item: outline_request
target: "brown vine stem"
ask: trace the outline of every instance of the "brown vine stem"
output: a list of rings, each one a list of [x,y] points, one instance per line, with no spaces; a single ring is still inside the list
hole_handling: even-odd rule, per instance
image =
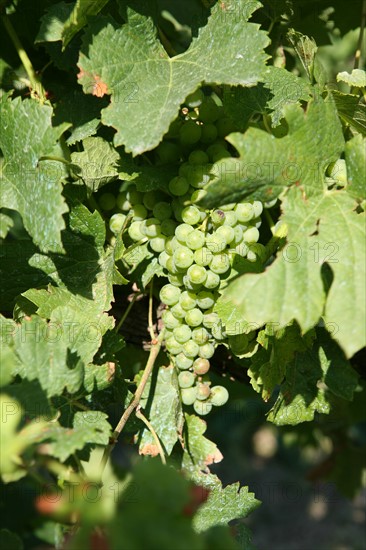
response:
[[[140,410],[140,406],[138,406],[135,413],[136,417],[140,419],[146,426],[152,435],[154,439],[156,445],[162,462],[165,466],[166,462],[165,455],[161,444],[157,434],[152,425],[149,421]]]
[[[159,354],[164,336],[164,328],[160,333],[157,339],[153,340],[148,359],[142,376],[140,382],[132,399],[128,406],[125,410],[120,419],[110,439],[109,445],[105,448],[102,459],[100,469],[100,479],[101,477],[110,455],[114,447],[118,440],[118,438],[132,413],[138,406],[147,382],[150,376],[157,358]]]
[[[355,57],[354,65],[354,69],[357,69],[359,66],[361,55],[362,46],[365,27],[366,19],[366,0],[363,0],[362,8],[361,23],[360,30]]]
[[[153,320],[153,279],[152,278],[150,285],[149,296],[149,300],[148,321],[148,328],[151,340],[152,341],[156,340],[156,336],[154,331]]]

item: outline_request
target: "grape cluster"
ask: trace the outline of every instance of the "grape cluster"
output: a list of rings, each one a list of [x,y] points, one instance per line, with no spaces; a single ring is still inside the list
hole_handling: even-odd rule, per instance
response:
[[[223,282],[230,274],[234,257],[238,255],[254,263],[261,256],[264,247],[258,243],[263,205],[258,201],[227,204],[211,211],[204,210],[196,204],[204,192],[203,188],[210,180],[210,169],[213,163],[223,158],[232,156],[223,137],[235,129],[231,120],[226,117],[222,107],[200,90],[188,97],[179,119],[173,123],[166,137],[155,151],[157,165],[176,163],[179,167],[177,175],[170,180],[167,192],[157,190],[140,193],[133,184],[116,196],[106,193],[100,198],[100,206],[106,210],[119,209],[110,219],[110,230],[116,234],[121,230],[129,212],[133,221],[127,227],[128,237],[131,243],[147,242],[150,249],[155,254],[169,281],[160,289],[160,300],[167,306],[161,317],[166,329],[165,346],[179,372],[178,377],[182,400],[185,405],[193,405],[195,411],[201,415],[209,414],[213,406],[224,405],[228,399],[228,392],[224,386],[211,386],[208,373],[216,344],[228,341],[218,316],[213,310]]]

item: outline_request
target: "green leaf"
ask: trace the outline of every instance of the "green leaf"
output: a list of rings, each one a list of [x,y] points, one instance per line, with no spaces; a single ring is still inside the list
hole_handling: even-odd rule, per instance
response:
[[[62,394],[65,388],[71,393],[77,391],[83,381],[83,364],[75,353],[72,353],[68,347],[68,337],[63,328],[53,323],[47,324],[47,322],[39,317],[34,316],[17,327],[13,335],[14,349],[17,359],[15,373],[30,381],[38,379],[42,388],[46,391],[48,397]]]
[[[245,130],[250,119],[254,113],[259,113],[264,114],[269,110],[273,128],[278,126],[284,115],[284,105],[297,103],[301,100],[308,100],[311,89],[309,83],[286,70],[271,66],[268,66],[263,81],[253,87],[244,88],[238,87],[225,88],[223,101],[225,110],[234,121],[240,131]]]
[[[209,464],[220,462],[223,458],[223,456],[217,447],[215,443],[212,442],[203,435],[205,432],[207,427],[206,422],[197,416],[193,415],[185,414],[185,419],[184,436],[185,446],[182,467],[192,474],[195,472],[206,469]]]
[[[317,50],[318,49],[315,41],[307,36],[290,28],[287,34],[288,39],[295,51],[303,66],[310,81],[312,82],[313,78],[314,70],[314,63]]]
[[[260,5],[247,0],[228,0],[224,6],[218,2],[213,8],[211,17],[185,52],[172,58],[169,57],[157,38],[157,31],[151,19],[142,16],[132,10],[128,9],[128,23],[121,27],[112,20],[101,25],[101,19],[88,27],[79,61],[79,82],[83,85],[84,91],[101,97],[107,93],[113,97],[110,106],[102,112],[102,123],[117,129],[114,139],[115,146],[125,144],[127,152],[131,152],[135,155],[156,147],[168,129],[171,121],[177,116],[179,107],[187,96],[203,82],[250,86],[255,84],[264,76],[266,56],[262,50],[269,44],[265,33],[259,30],[258,25],[247,21],[250,15]]]
[[[150,378],[146,386],[140,402],[144,412],[157,434],[165,452],[170,455],[175,444],[178,439],[178,427],[182,421],[182,414],[176,370],[171,366],[169,367],[160,367],[157,372],[157,378]],[[143,455],[148,455],[157,456],[158,450],[155,441],[150,431],[145,427],[142,431],[139,440],[139,453]]]
[[[366,189],[365,185],[366,177],[366,139],[360,135],[357,135],[347,142],[345,148],[345,155],[347,170],[347,174],[348,184],[346,188],[347,192],[353,197],[359,199],[366,198]]]
[[[9,229],[13,227],[14,223],[12,218],[6,214],[1,212],[0,213],[0,238],[2,239],[6,237],[8,233]]]
[[[366,106],[360,97],[356,95],[342,93],[333,89],[332,93],[336,106],[340,116],[346,124],[352,126],[355,130],[363,135],[366,135]]]
[[[360,87],[358,88],[366,87],[366,71],[359,69],[353,69],[351,73],[344,71],[337,74],[337,82],[342,81],[346,83],[352,87]]]
[[[229,485],[224,488],[220,484],[212,489],[206,502],[198,509],[193,522],[195,529],[199,532],[203,531],[215,525],[225,525],[232,520],[245,517],[255,510],[260,505],[260,501],[254,498],[254,494],[249,492],[248,487],[240,487],[240,483],[239,482]]]
[[[42,433],[42,440],[51,440],[46,447],[46,453],[57,458],[63,462],[76,451],[83,449],[87,445],[107,445],[112,430],[107,418],[107,414],[100,411],[87,411],[83,412],[77,412],[74,417],[73,425],[72,429],[50,424],[49,428]]]
[[[276,259],[262,274],[246,274],[233,281],[224,291],[220,301],[227,302],[227,310],[236,308],[237,318],[241,317],[258,328],[267,323],[278,323],[279,328],[284,327],[293,320],[297,321],[302,331],[306,332],[316,324],[325,311],[324,319],[327,326],[337,328],[333,335],[349,358],[366,344],[363,327],[366,323],[364,310],[358,305],[365,302],[364,270],[366,253],[365,222],[365,213],[358,214],[354,211],[355,203],[345,191],[329,191],[305,200],[299,188],[292,188],[287,194],[283,203],[284,214],[282,218],[288,227],[287,245],[277,255]],[[334,278],[327,295],[325,291],[322,278],[322,267],[325,262],[330,266]]]
[[[19,97],[13,100],[4,95],[1,99],[0,134],[0,146],[5,160],[2,167],[1,180],[1,191],[0,202],[3,207],[18,210],[22,217],[25,228],[32,237],[34,242],[44,251],[62,251],[61,236],[60,232],[66,226],[62,215],[68,210],[61,193],[62,189],[61,180],[62,171],[57,169],[57,164],[46,161],[39,162],[41,157],[51,154],[59,138],[68,126],[64,124],[54,129],[51,124],[52,108],[46,105],[42,105],[32,99],[23,100]]]
[[[40,29],[35,40],[35,43],[46,42],[52,42],[62,40],[62,32],[65,24],[73,10],[73,5],[60,2],[59,3],[49,6],[46,13],[42,16]]]
[[[65,47],[79,30],[85,26],[89,18],[97,15],[108,2],[110,0],[77,0],[70,15],[63,27],[62,32],[62,38],[64,46]]]
[[[72,163],[78,167],[77,174],[91,191],[95,192],[104,185],[118,178],[117,163],[119,159],[119,155],[110,143],[100,137],[87,137],[82,141],[84,152],[75,152],[71,154]],[[75,172],[75,167],[73,167]]]
[[[344,146],[344,141],[340,124],[332,99],[325,101],[319,97],[310,104],[305,115],[300,107],[291,105],[285,107],[286,118],[289,128],[288,134],[280,140],[257,128],[251,128],[244,134],[234,133],[226,138],[238,151],[240,158],[226,158],[214,164],[211,171],[213,179],[206,188],[207,194],[199,203],[205,207],[212,208],[216,205],[239,201],[245,198],[269,201],[278,196],[285,188],[295,184],[302,189],[306,198],[325,189],[324,174],[328,165],[339,158]]]

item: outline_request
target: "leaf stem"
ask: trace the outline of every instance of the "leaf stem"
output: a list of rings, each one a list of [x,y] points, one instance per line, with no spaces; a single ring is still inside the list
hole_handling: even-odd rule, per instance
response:
[[[3,14],[1,17],[5,28],[16,50],[29,79],[31,87],[34,92],[33,97],[38,98],[41,103],[45,103],[47,99],[46,98],[46,92],[42,84],[37,76],[32,64],[17,35],[17,34],[10,20],[6,14]]]
[[[160,457],[163,464],[166,465],[166,461],[164,452],[161,444],[156,432],[155,431],[152,425],[146,417],[141,413],[140,404],[137,408],[135,413],[136,417],[140,419],[146,425],[148,429],[151,433],[157,446]]]
[[[156,338],[153,325],[153,279],[152,279],[150,284],[149,295],[149,300],[148,321],[148,328],[150,335],[151,341],[155,340]]]
[[[115,330],[117,334],[121,327],[131,310],[138,297],[142,294],[140,293],[135,293],[132,298],[124,313],[116,327]]]
[[[275,225],[273,220],[271,214],[269,213],[267,208],[264,209],[264,214],[266,218],[270,229],[272,233],[273,235],[274,233],[274,225]]]
[[[110,455],[117,441],[119,436],[132,413],[138,406],[148,380],[152,372],[156,360],[159,354],[164,336],[164,328],[159,335],[158,338],[152,341],[152,345],[149,356],[143,373],[140,382],[132,399],[128,406],[123,413],[111,437],[109,445],[105,448],[102,459],[100,469],[100,476],[101,478]]]

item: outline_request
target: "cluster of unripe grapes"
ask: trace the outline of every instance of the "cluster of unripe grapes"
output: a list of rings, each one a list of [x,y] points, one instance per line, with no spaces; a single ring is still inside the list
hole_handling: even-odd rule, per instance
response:
[[[165,326],[165,347],[179,372],[178,377],[182,400],[185,405],[193,405],[195,411],[201,415],[208,414],[213,406],[222,406],[228,399],[228,392],[224,386],[211,386],[208,373],[216,344],[228,342],[218,316],[213,310],[223,282],[230,274],[236,254],[254,263],[263,254],[264,246],[258,243],[263,205],[258,201],[226,204],[209,212],[196,204],[204,193],[203,188],[210,180],[210,168],[215,161],[231,156],[227,143],[222,138],[235,129],[231,120],[226,117],[221,106],[210,96],[205,96],[200,90],[188,98],[178,120],[173,123],[166,137],[155,151],[156,164],[176,164],[178,174],[170,180],[167,191],[158,190],[141,193],[131,183],[126,190],[123,186],[117,197],[107,193],[100,197],[100,206],[106,210],[118,209],[110,219],[110,230],[115,234],[119,233],[126,222],[126,215],[131,216],[131,222],[126,225],[126,244],[146,243],[156,256],[169,281],[160,289],[160,299],[166,307],[161,317]]]

